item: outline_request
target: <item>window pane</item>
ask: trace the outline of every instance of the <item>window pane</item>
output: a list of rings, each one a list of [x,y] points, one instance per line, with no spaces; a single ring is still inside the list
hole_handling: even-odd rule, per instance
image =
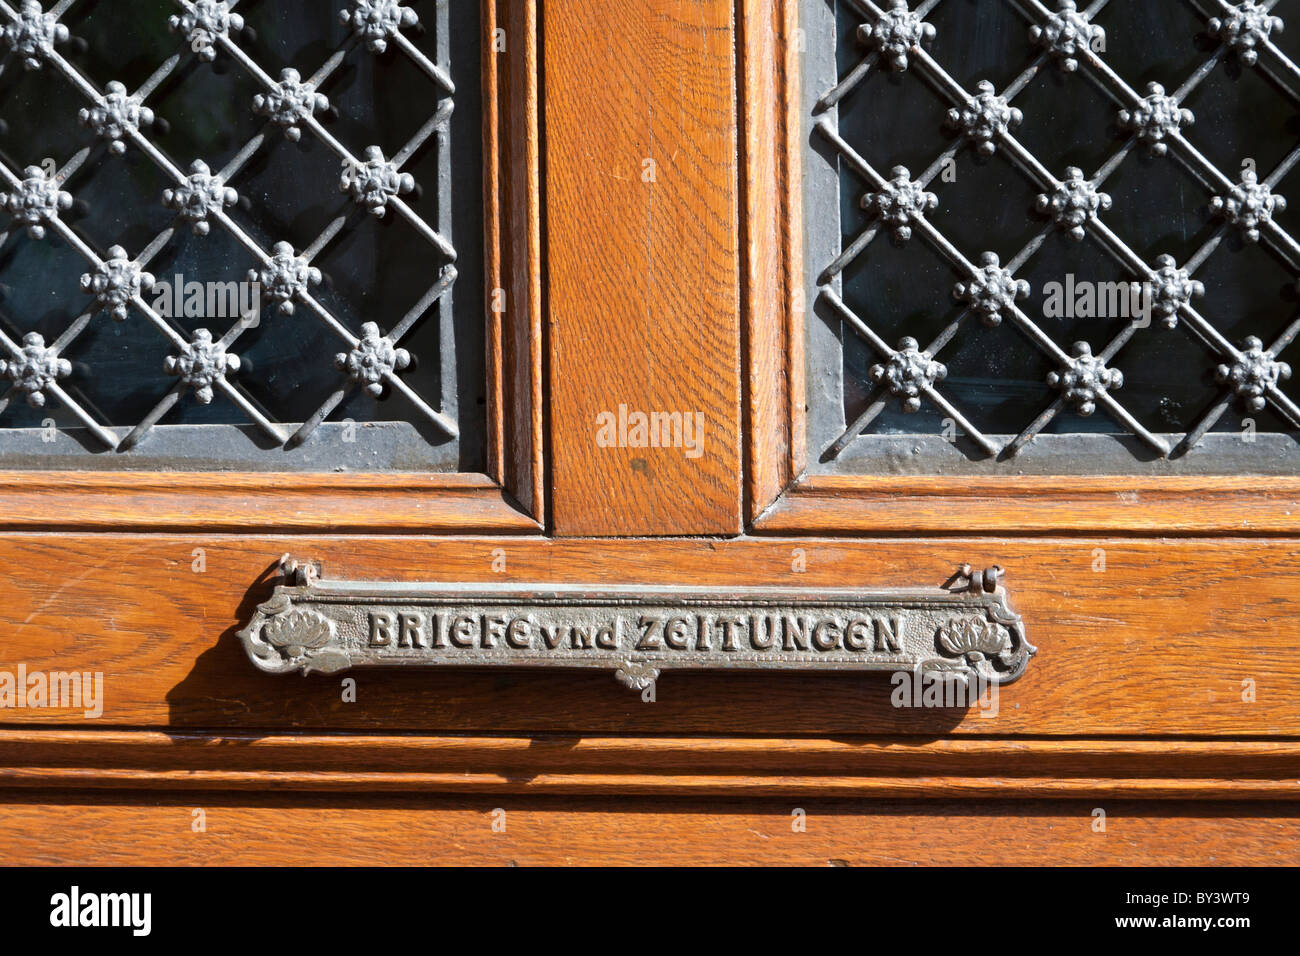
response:
[[[810,458],[825,470],[943,472],[1295,471],[1300,461],[1300,383],[1289,374],[1298,322],[1296,278],[1300,273],[1299,210],[1284,201],[1300,151],[1294,112],[1300,96],[1296,41],[1264,5],[1158,0],[1043,6],[1007,0],[933,0],[918,4],[823,0],[802,8],[809,39],[805,83],[808,154],[805,173],[810,324]]]
[[[476,471],[483,468],[482,161],[478,3],[423,3],[409,8],[351,0],[328,4],[159,0],[68,0],[0,8],[5,61],[0,78],[0,226],[0,360],[0,466],[15,467]]]

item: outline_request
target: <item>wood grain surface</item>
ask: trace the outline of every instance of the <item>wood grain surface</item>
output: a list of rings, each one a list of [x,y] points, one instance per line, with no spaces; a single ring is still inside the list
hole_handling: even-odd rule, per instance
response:
[[[740,528],[740,371],[737,135],[734,6],[725,0],[569,0],[544,7],[545,141],[550,399],[554,531],[562,535],[735,534]],[[702,454],[689,458],[680,447],[603,447],[597,444],[597,416],[622,407],[633,413],[699,413],[703,423]]]
[[[772,504],[804,470],[806,458],[804,364],[805,312],[802,273],[802,121],[798,79],[801,54],[794,40],[799,21],[798,0],[741,0],[743,206],[741,234],[745,255],[743,316],[746,358],[747,520],[752,521]]]
[[[59,531],[193,530],[205,533],[245,531],[254,528],[275,528],[288,531],[472,531],[501,534],[536,533],[541,526],[485,475],[345,474],[100,473],[92,472],[37,473],[0,471],[0,529],[46,532]]]
[[[1071,533],[1220,534],[1296,534],[1300,529],[1300,476],[1186,476],[1136,477],[1129,476],[987,477],[812,476],[802,479],[755,522],[755,532],[779,534],[870,534]]]
[[[929,740],[903,737],[769,738],[527,736],[509,737],[217,733],[98,730],[0,729],[0,787],[18,788],[374,792],[444,792],[514,794],[727,796],[829,798],[1095,798],[1289,800],[1300,798],[1300,741],[973,738]]]
[[[1293,737],[1300,726],[1300,597],[1295,588],[1300,542],[1287,539],[775,539],[630,541],[437,537],[432,536],[0,535],[0,578],[10,583],[0,611],[0,667],[104,672],[105,716],[90,726],[517,733],[828,736],[843,734],[962,735],[1131,735]],[[618,583],[875,587],[943,584],[961,562],[1005,566],[1011,598],[1039,652],[1023,680],[1002,690],[997,713],[892,707],[890,682],[880,675],[665,673],[650,704],[602,672],[440,669],[357,671],[358,703],[343,703],[339,677],[279,678],[255,672],[234,633],[269,595],[277,560],[285,553],[324,560],[326,575],[344,579]],[[0,710],[0,722],[11,724],[83,724],[80,711]],[[196,548],[202,550],[204,572],[194,572]],[[491,571],[497,558],[505,559],[505,574]]]
[[[710,864],[855,865],[1057,864],[1068,865],[1294,865],[1300,862],[1300,807],[1294,804],[1153,803],[1074,801],[850,801],[619,799],[541,797],[331,796],[227,794],[76,795],[23,792],[0,795],[0,864],[328,865],[521,865],[613,864],[678,866]],[[1094,832],[1095,809],[1106,811],[1105,832]],[[794,810],[804,810],[805,832],[793,829]],[[199,809],[206,830],[193,831]]]
[[[487,284],[505,291],[506,311],[489,316],[489,460],[487,476],[0,474],[0,670],[103,672],[103,717],[56,709],[0,709],[0,864],[734,863],[879,864],[1300,864],[1300,478],[804,478],[798,181],[796,0],[566,0],[545,4],[484,0],[485,29],[506,28],[509,56],[486,59]],[[282,553],[323,560],[328,577],[411,581],[875,587],[943,584],[959,564],[998,565],[1039,652],[1022,681],[1001,690],[996,711],[895,708],[884,676],[665,673],[649,703],[600,672],[480,670],[355,671],[356,702],[345,702],[340,677],[276,678],[254,671],[234,634],[270,589]],[[599,446],[597,415],[627,411],[702,414],[703,450]],[[791,828],[794,809],[806,810],[806,833]]]
[[[544,520],[545,484],[543,409],[545,404],[543,375],[539,62],[537,8],[536,0],[483,0],[484,102],[492,108],[485,110],[485,202],[486,300],[489,304],[486,341],[491,394],[488,411],[488,473],[518,502],[521,510],[539,521]],[[497,30],[504,31],[505,49],[498,49]]]

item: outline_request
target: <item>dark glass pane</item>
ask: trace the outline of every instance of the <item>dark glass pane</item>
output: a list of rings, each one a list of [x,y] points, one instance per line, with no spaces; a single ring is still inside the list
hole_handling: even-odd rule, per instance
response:
[[[1300,206],[1266,198],[1291,192],[1300,145],[1299,90],[1288,90],[1300,44],[1270,23],[1273,46],[1256,36],[1258,62],[1230,29],[1211,36],[1210,15],[1186,0],[1092,3],[1090,23],[1072,3],[1059,5],[1051,18],[1011,0],[947,0],[902,6],[826,0],[809,8],[809,165],[810,292],[821,299],[812,316],[834,335],[814,334],[811,374],[838,381],[843,417],[813,412],[813,457],[832,468],[871,468],[873,447],[894,467],[902,436],[942,435],[953,443],[914,446],[994,469],[1029,459],[1054,436],[1112,436],[1106,466],[1078,457],[1058,460],[1059,470],[1124,470],[1126,460],[1202,468],[1249,469],[1254,435],[1275,433],[1260,457],[1300,462],[1300,382],[1279,365],[1297,357]],[[1013,268],[1003,278],[1015,297],[983,316],[970,291],[988,265]],[[1189,270],[1166,303],[1178,309],[1171,327],[1160,310],[1163,267]],[[996,121],[985,150],[962,116],[978,104]],[[839,230],[828,247],[822,193],[838,195]],[[1095,204],[1077,223],[1055,214],[1052,199]],[[1086,39],[1087,51],[1052,42],[1064,24]],[[1268,207],[1259,222],[1234,210],[1233,186],[1247,205]],[[872,330],[866,335],[843,317],[845,309]],[[914,471],[953,463],[916,460]],[[1274,384],[1251,391],[1251,374]],[[1269,187],[1255,196],[1256,177]]]
[[[61,467],[399,468],[476,471],[484,465],[481,113],[478,3],[421,3],[384,37],[359,35],[338,13],[356,3],[296,4],[243,0],[225,26],[227,42],[195,30],[179,5],[165,0],[78,0],[62,13],[55,51],[30,70],[11,52],[0,75],[0,161],[8,171],[0,191],[14,196],[49,186],[19,184],[27,167],[45,165],[72,200],[38,238],[11,216],[0,217],[0,327],[9,341],[1,357],[14,369],[26,334],[37,333],[68,367],[45,389],[13,372],[0,379],[9,390],[0,413],[0,466],[57,460]],[[144,268],[158,283],[118,318],[79,285],[119,245],[131,261],[150,251]],[[85,82],[103,93],[142,93],[139,137],[121,136],[124,152],[80,113],[97,108]],[[163,191],[184,189],[197,160],[235,192],[201,214],[202,235]],[[174,361],[204,329],[236,358],[206,403],[202,379]],[[286,68],[314,87],[292,130],[270,115]],[[293,314],[280,311],[267,258],[287,250],[300,272],[289,292]],[[392,186],[369,204],[348,182],[379,182],[390,160]],[[438,415],[456,422],[461,438],[450,438]],[[376,395],[364,367],[377,361]],[[214,446],[206,425],[227,428]],[[52,421],[61,433],[54,442],[42,425]]]

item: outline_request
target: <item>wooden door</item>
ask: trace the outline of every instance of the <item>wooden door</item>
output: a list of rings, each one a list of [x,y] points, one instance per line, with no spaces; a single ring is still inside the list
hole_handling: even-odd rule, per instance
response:
[[[849,289],[821,280],[828,262],[857,240],[836,177],[867,162],[848,116],[896,93],[941,62],[922,26],[904,49],[872,48],[870,25],[886,14],[856,0],[507,0],[416,2],[389,24],[297,22],[249,0],[241,24],[176,23],[190,57],[175,75],[102,50],[123,23],[61,3],[46,44],[12,50],[0,112],[72,109],[67,153],[48,174],[16,135],[0,143],[8,194],[54,197],[0,245],[1,281],[20,287],[89,249],[91,274],[110,263],[108,226],[139,227],[76,205],[115,161],[172,176],[167,218],[260,246],[260,271],[275,269],[271,227],[290,233],[289,313],[268,309],[263,324],[339,321],[352,331],[328,385],[386,403],[421,371],[442,402],[418,395],[409,418],[319,416],[324,436],[360,432],[362,444],[320,448],[321,434],[293,438],[313,413],[269,415],[270,391],[245,394],[258,453],[222,460],[224,445],[166,443],[173,401],[148,430],[99,411],[87,352],[41,394],[68,417],[9,426],[58,449],[15,450],[0,478],[0,564],[7,582],[0,669],[103,675],[102,713],[50,705],[0,709],[0,823],[8,862],[396,862],[1296,863],[1296,574],[1299,495],[1284,379],[1263,388],[1282,424],[1261,437],[1268,456],[1179,469],[1159,455],[1086,469],[1077,450],[1029,467],[939,456],[987,434],[955,398],[933,374],[918,394],[943,400],[937,435],[887,428],[888,449],[855,445],[846,468],[827,463],[828,422],[849,427],[887,385],[894,340],[863,364],[859,310],[893,321],[925,309],[889,300],[889,282],[927,290],[934,274]],[[666,673],[647,698],[582,670],[398,669],[288,681],[252,669],[235,634],[272,590],[283,554],[318,561],[340,579],[635,586],[865,588],[943,585],[960,565],[1000,566],[1038,654],[988,708],[900,707],[881,676],[761,671]],[[263,205],[241,175],[270,175],[290,128],[282,185],[308,181],[316,152],[348,151],[340,192],[377,236],[312,282],[312,258],[361,228],[350,218]],[[188,165],[183,87],[202,69],[257,87],[261,111],[219,123],[208,174],[229,172],[227,187],[187,205]],[[111,68],[133,71],[158,116],[119,134],[91,112],[77,135],[78,75],[107,97]],[[73,303],[39,304],[45,349],[76,325],[113,331],[109,292],[71,271]],[[1005,63],[1032,62],[1051,85],[1110,63],[1089,47],[1074,67],[1017,12]],[[931,241],[952,214],[920,197],[910,212],[869,202],[900,244]],[[390,313],[386,289],[413,279],[429,353],[391,339],[411,303]],[[214,374],[214,398],[232,402],[284,352]],[[310,79],[345,50],[318,88],[331,107],[274,90],[282,64]],[[971,30],[990,4],[923,4],[940,31]],[[636,438],[633,417],[658,414],[684,423],[679,442]],[[826,119],[873,69],[893,84]],[[169,364],[188,403],[204,385],[180,350]],[[1288,298],[1242,306],[1285,329]],[[1223,35],[1212,57],[1246,65],[1242,42]],[[5,314],[13,368],[28,327]],[[1292,63],[1284,48],[1265,49],[1260,70]],[[1187,14],[1156,27],[1194,40]],[[886,197],[893,178],[870,172],[867,192]],[[1274,208],[1275,244],[1289,255],[1282,209]],[[416,428],[458,433],[420,444],[402,422]],[[193,418],[175,427],[235,428],[231,422]],[[1143,146],[1135,126],[1109,148]],[[409,241],[387,235],[396,219],[415,230]],[[404,184],[398,158],[425,164]],[[1021,298],[1013,276],[1004,333]],[[1054,225],[1051,188],[1038,225]],[[1087,229],[1107,222],[1099,199]],[[922,151],[899,132],[898,152]]]

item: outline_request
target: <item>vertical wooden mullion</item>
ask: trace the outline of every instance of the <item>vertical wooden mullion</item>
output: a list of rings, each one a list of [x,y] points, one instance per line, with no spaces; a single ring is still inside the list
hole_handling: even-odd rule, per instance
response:
[[[743,169],[744,328],[746,332],[747,468],[746,478],[747,520],[754,521],[785,492],[805,468],[804,298],[801,269],[801,124],[799,82],[799,50],[795,38],[799,25],[799,0],[738,0],[741,10],[742,145]]]
[[[484,62],[486,222],[486,297],[489,319],[487,342],[489,378],[488,472],[530,517],[544,521],[542,338],[541,316],[540,157],[537,3],[533,0],[483,0],[484,18],[483,52]]]
[[[738,533],[741,527],[741,422],[737,114],[734,0],[566,0],[543,4],[544,120],[553,526],[559,535],[710,535]],[[703,427],[699,448],[653,446],[653,435],[638,435],[636,414],[698,415]],[[599,432],[612,421],[631,427]]]

